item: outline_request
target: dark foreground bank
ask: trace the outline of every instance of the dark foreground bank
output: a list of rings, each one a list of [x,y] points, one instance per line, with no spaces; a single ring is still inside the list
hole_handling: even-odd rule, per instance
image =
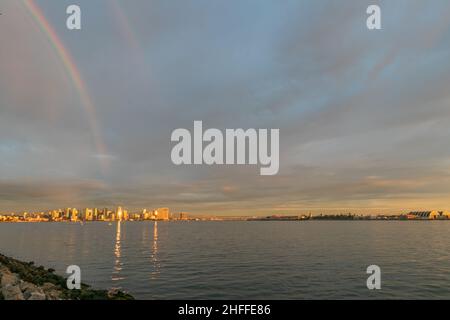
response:
[[[54,273],[54,269],[46,269],[42,266],[36,267],[33,262],[23,262],[0,254],[0,300],[134,300],[132,296],[119,290],[112,289],[110,290],[96,290],[85,284],[81,284],[81,290],[69,290],[66,286],[66,279]]]

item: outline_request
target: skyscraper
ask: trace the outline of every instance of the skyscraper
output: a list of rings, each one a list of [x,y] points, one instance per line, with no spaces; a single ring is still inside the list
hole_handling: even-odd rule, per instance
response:
[[[158,220],[169,220],[169,216],[170,212],[169,213],[169,208],[158,208],[155,213],[157,221]]]
[[[78,221],[78,210],[75,208],[74,207],[71,211],[71,213],[70,220],[74,222]]]
[[[85,211],[85,212],[84,216],[86,221],[93,221],[94,219],[94,214],[93,209],[86,208]]]
[[[123,212],[122,207],[119,206],[116,212],[116,219],[120,221],[123,219]]]

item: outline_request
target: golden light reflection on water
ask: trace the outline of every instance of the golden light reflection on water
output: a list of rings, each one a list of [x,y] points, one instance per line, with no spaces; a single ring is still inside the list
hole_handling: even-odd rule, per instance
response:
[[[150,252],[150,258],[151,262],[150,271],[150,279],[155,279],[159,278],[160,270],[159,249],[158,222],[155,221],[153,224],[153,239],[150,233],[151,227],[145,227],[142,233],[142,238],[143,244],[147,243],[147,252],[141,252],[144,254]],[[116,281],[124,280],[126,277],[122,274],[123,270],[123,263],[122,248],[123,242],[121,230],[123,222],[117,220],[116,229],[116,233],[114,251],[114,265],[111,280]],[[151,245],[148,246],[149,240]]]
[[[151,258],[153,266],[153,269],[150,275],[151,275],[151,279],[156,279],[160,273],[160,263],[158,257],[158,228],[157,221],[154,222],[153,233],[153,241]]]
[[[73,261],[76,255],[77,238],[75,232],[75,228],[70,228],[68,234],[68,236],[67,241],[65,245],[67,257],[68,257],[69,261]]]
[[[116,232],[116,238],[114,252],[115,257],[114,268],[114,269],[111,280],[116,281],[124,279],[125,278],[120,276],[120,271],[121,273],[123,263],[121,261],[121,222],[120,219],[117,223]]]

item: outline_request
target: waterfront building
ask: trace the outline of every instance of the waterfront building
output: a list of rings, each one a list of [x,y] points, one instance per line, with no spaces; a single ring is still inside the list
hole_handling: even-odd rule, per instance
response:
[[[60,219],[61,215],[61,212],[58,210],[54,210],[50,212],[51,219],[56,221]]]
[[[64,211],[64,216],[63,218],[68,220],[69,218],[70,220],[71,210],[73,209],[69,208],[66,208]]]
[[[159,209],[155,210],[155,214],[156,220],[169,220],[169,214],[170,216],[169,208],[157,208]]]
[[[179,215],[179,220],[188,220],[188,214],[184,212],[180,212]]]
[[[123,212],[122,207],[119,206],[116,212],[116,219],[120,221],[123,219]]]
[[[79,211],[75,208],[71,210],[70,219],[71,221],[75,222],[79,220],[78,212]]]
[[[130,213],[130,218],[131,216],[130,220],[139,221],[137,220],[142,220],[142,216],[144,216],[140,213],[132,213],[131,215]]]
[[[142,212],[142,219],[147,220],[149,219],[150,215],[147,211],[147,209],[143,209]]]
[[[93,209],[87,208],[86,207],[84,215],[84,219],[87,221],[93,221],[94,213]]]
[[[450,212],[446,211],[439,211],[435,210],[433,211],[419,211],[409,212],[407,215],[407,219],[412,220],[446,220],[450,219]]]

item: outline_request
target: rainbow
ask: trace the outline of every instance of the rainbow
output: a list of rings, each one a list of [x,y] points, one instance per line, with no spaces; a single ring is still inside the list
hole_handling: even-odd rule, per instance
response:
[[[98,156],[103,171],[106,170],[109,166],[107,149],[100,134],[100,130],[97,119],[95,106],[89,93],[87,87],[73,58],[58,35],[34,0],[23,0],[23,2],[30,13],[42,31],[46,36],[60,58],[80,98],[81,103],[88,119],[92,137],[93,137]]]
[[[118,0],[108,0],[108,6],[116,21],[118,29],[123,39],[131,50],[133,54],[134,60],[138,65],[148,71],[146,75],[149,83],[154,89],[153,93],[158,92],[157,88],[158,84],[156,80],[151,77],[151,66],[149,61],[145,57],[145,51],[135,29],[134,29],[130,19],[127,14],[127,10],[122,6],[122,2]],[[158,98],[157,96],[153,95],[153,99],[156,103]]]
[[[129,19],[125,13],[125,11],[122,7],[118,0],[110,0],[109,3],[112,11],[117,21],[120,31],[122,35],[127,41],[129,45],[139,59],[139,62],[144,63],[143,52],[141,45],[137,38],[136,34],[131,25]]]

